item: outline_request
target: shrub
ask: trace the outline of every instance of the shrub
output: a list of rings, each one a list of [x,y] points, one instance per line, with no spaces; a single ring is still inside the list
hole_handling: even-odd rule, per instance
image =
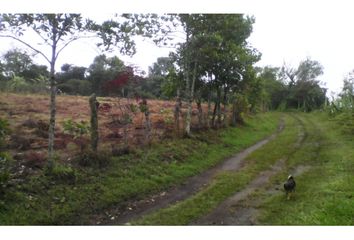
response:
[[[59,164],[56,164],[51,170],[47,169],[46,175],[56,182],[63,183],[73,184],[76,182],[77,178],[77,174],[75,170],[72,167]]]
[[[64,92],[68,94],[72,94],[87,95],[91,94],[91,92],[92,86],[90,82],[86,80],[75,79],[71,79],[66,82],[58,85],[58,88],[62,90]]]
[[[71,119],[64,121],[63,124],[64,132],[65,132],[71,135],[75,138],[80,137],[84,135],[89,133],[90,129],[90,128],[87,122],[83,121],[79,122],[76,122]]]
[[[45,166],[46,162],[46,154],[42,152],[40,152],[30,151],[26,153],[24,157],[24,165],[31,168],[42,168]]]
[[[30,146],[33,140],[29,139],[26,137],[18,133],[10,136],[10,143],[9,147],[15,149],[23,150],[27,150],[30,149],[31,146]]]
[[[83,151],[77,156],[76,160],[79,165],[85,167],[96,167],[103,168],[109,165],[111,158],[111,154],[108,153],[110,152],[104,151],[98,151],[97,153],[91,150],[92,149],[88,149]]]
[[[0,118],[0,148],[1,150],[4,146],[4,140],[7,135],[11,132],[10,130],[8,121],[5,119]]]
[[[117,157],[128,154],[130,153],[130,149],[129,146],[123,146],[117,147],[113,145],[112,146],[112,151],[111,149],[112,155],[113,156]]]
[[[4,191],[8,185],[10,178],[10,163],[11,159],[8,154],[4,153],[0,153],[0,198],[4,193]]]
[[[38,127],[38,123],[34,120],[32,119],[29,119],[25,120],[22,124],[22,126],[33,129]]]

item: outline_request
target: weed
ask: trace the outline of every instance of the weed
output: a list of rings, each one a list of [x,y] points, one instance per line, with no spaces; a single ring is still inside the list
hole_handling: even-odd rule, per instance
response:
[[[77,176],[76,172],[72,167],[59,164],[56,164],[53,168],[52,170],[47,170],[46,175],[51,179],[59,183],[75,184]]]
[[[11,159],[9,155],[5,153],[0,153],[0,200],[1,198],[1,197],[4,193],[5,189],[6,189],[10,179],[10,163]]]
[[[46,154],[42,152],[30,151],[29,151],[25,154],[24,159],[24,164],[26,167],[33,168],[38,168],[42,169],[45,165],[47,160],[46,155]]]
[[[82,151],[75,159],[77,163],[81,166],[86,167],[94,167],[103,168],[108,166],[110,162],[111,154],[110,154],[106,151],[99,151],[95,152],[90,149],[85,149],[87,150]]]

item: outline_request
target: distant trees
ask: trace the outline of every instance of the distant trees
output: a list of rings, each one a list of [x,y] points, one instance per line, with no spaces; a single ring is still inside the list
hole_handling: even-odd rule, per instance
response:
[[[323,107],[327,99],[326,96],[326,88],[321,87],[321,83],[318,77],[323,74],[323,66],[317,61],[307,58],[299,63],[298,67],[296,69],[285,64],[280,68],[281,69],[267,66],[266,67],[257,69],[257,77],[262,85],[263,84],[264,93],[260,95],[259,101],[263,101],[267,109],[276,109],[283,110],[292,108],[304,111],[309,111]]]
[[[48,63],[50,67],[50,112],[48,150],[48,166],[51,170],[54,165],[54,136],[56,107],[56,88],[55,67],[59,54],[72,42],[84,37],[98,37],[101,41],[99,46],[104,46],[107,51],[112,45],[118,46],[121,53],[134,54],[135,50],[134,45],[134,41],[131,40],[130,36],[143,31],[147,26],[136,26],[135,20],[139,15],[122,15],[120,21],[109,20],[99,24],[89,19],[85,19],[79,14],[0,14],[0,37],[10,38],[21,43],[43,57]],[[23,34],[29,31],[41,37],[37,43],[24,41]],[[41,44],[49,48],[51,53],[46,55],[40,48]],[[141,17],[139,22],[145,18]]]
[[[330,103],[326,108],[327,111],[332,118],[339,123],[339,127],[343,132],[352,136],[354,135],[354,70],[353,70],[347,74],[347,75],[343,80],[343,87],[341,91],[337,97],[332,99]]]
[[[27,54],[27,52],[17,49],[11,49],[4,54],[1,58],[0,63],[0,88],[3,90],[15,91],[26,92],[46,92],[49,85],[48,79],[49,73],[46,66],[42,65],[38,65],[34,63],[30,55]]]
[[[301,109],[305,111],[310,111],[317,108],[321,107],[325,103],[326,97],[326,89],[320,86],[320,81],[318,77],[323,74],[323,66],[317,61],[308,58],[305,60],[301,61],[296,69],[292,69],[284,65],[281,70],[281,75],[283,80],[288,83],[287,103],[287,107]]]

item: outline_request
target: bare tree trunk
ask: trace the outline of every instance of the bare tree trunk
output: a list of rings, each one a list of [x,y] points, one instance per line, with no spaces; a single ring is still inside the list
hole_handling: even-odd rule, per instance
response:
[[[212,115],[211,106],[211,89],[209,89],[208,96],[208,110],[207,114],[206,121],[207,128],[210,128],[211,123],[210,122],[210,116]]]
[[[224,108],[222,116],[223,114],[223,117],[222,122],[224,126],[228,126],[226,125],[228,124],[226,120],[227,118],[227,96],[228,88],[226,87],[224,87],[224,93],[223,104]]]
[[[91,117],[90,121],[91,127],[91,147],[94,152],[97,153],[98,141],[99,137],[98,128],[98,115],[97,113],[99,104],[97,100],[96,99],[96,95],[94,94],[92,94],[89,99],[90,108],[91,112]]]
[[[197,100],[198,115],[198,119],[199,127],[200,129],[204,127],[203,114],[201,103],[201,97],[198,97]]]
[[[151,128],[150,113],[148,108],[147,111],[143,114],[145,114],[145,143],[146,145],[150,144],[151,132]]]
[[[186,123],[185,133],[188,137],[189,136],[191,135],[190,130],[191,124],[192,106],[192,104],[194,96],[194,89],[196,77],[196,63],[194,63],[194,68],[193,72],[192,81],[190,89],[187,90],[188,97],[187,102],[187,106]]]
[[[219,86],[217,86],[217,98],[216,98],[213,112],[212,123],[212,127],[217,128],[217,123],[216,119],[219,114],[218,113],[218,109],[220,105],[220,95],[219,97],[220,93]]]
[[[232,114],[231,125],[235,127],[236,125],[237,127],[237,102],[235,98],[232,103]]]
[[[189,54],[187,52],[186,58],[185,56],[186,60],[184,63],[185,67],[185,74],[186,86],[187,104],[187,110],[185,124],[185,135],[189,136],[190,134],[190,126],[191,116],[190,109],[189,107],[191,106],[190,102],[191,96],[190,85],[190,75],[189,68],[190,68],[189,64],[190,60],[189,58]],[[188,46],[189,42],[189,29],[187,25],[186,32],[186,43]]]
[[[180,116],[182,104],[181,99],[179,95],[179,90],[177,90],[177,95],[175,107],[174,111],[175,127],[176,135],[179,136],[180,132]]]
[[[217,127],[218,129],[221,125],[221,117],[222,119],[221,114],[222,114],[221,111],[221,92],[220,88],[218,88],[217,93],[217,104],[216,108],[217,120]]]
[[[56,51],[56,28],[54,28],[53,31],[53,39],[52,52],[52,56],[50,64],[50,118],[49,122],[48,141],[48,169],[51,170],[54,168],[54,143],[56,112],[56,92],[55,73]]]

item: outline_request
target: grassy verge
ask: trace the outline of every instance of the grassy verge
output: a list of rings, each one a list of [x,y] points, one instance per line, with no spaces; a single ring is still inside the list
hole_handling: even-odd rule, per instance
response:
[[[0,225],[16,225],[89,224],[91,215],[114,205],[123,205],[131,199],[140,199],[174,185],[182,183],[186,178],[199,173],[216,164],[225,158],[253,144],[274,132],[279,122],[280,113],[269,113],[267,114],[260,114],[249,119],[246,126],[238,128],[230,128],[218,131],[210,131],[199,134],[195,139],[177,139],[154,145],[148,150],[137,150],[133,153],[119,158],[113,158],[111,163],[107,168],[99,170],[90,168],[82,169],[72,169],[64,166],[62,172],[72,176],[69,182],[42,175],[17,184],[6,191],[5,195],[0,197]],[[220,182],[224,179],[228,182],[228,176],[220,176]]]
[[[354,165],[354,141],[353,136],[344,134],[342,127],[335,122],[329,121],[327,115],[321,113],[313,114],[301,115],[306,127],[308,135],[304,147],[290,158],[288,164],[289,169],[294,168],[299,165],[306,165],[310,167],[310,170],[296,178],[297,184],[297,191],[294,196],[290,201],[286,201],[282,195],[271,196],[265,199],[264,203],[260,206],[261,212],[259,219],[262,224],[277,225],[350,225],[354,224],[354,207],[353,203],[354,193],[353,181]]]
[[[140,225],[184,225],[190,223],[203,215],[208,213],[225,199],[246,186],[259,172],[269,168],[269,166],[285,156],[291,155],[297,147],[296,143],[298,139],[299,129],[300,122],[286,114],[285,121],[286,126],[284,131],[274,140],[268,143],[259,150],[254,152],[248,156],[246,160],[248,164],[238,172],[227,172],[218,175],[210,185],[192,197],[184,201],[146,216],[131,223],[133,224]],[[230,138],[230,144],[232,141]],[[237,141],[235,138],[233,141]]]

